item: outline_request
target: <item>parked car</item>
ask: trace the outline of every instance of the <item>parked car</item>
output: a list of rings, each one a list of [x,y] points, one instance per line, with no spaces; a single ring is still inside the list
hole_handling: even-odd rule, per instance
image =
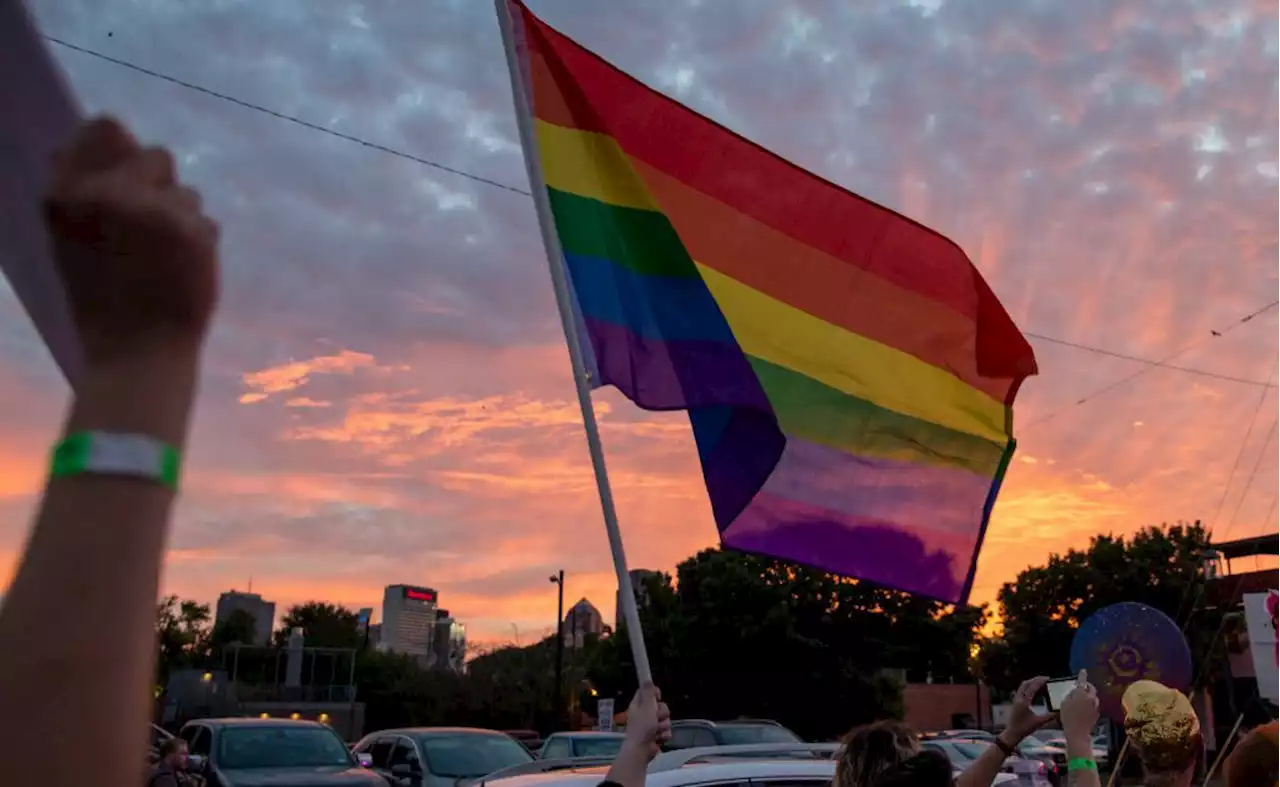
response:
[[[672,721],[672,736],[664,749],[673,750],[717,746],[763,744],[780,744],[801,743],[802,739],[793,732],[774,721],[747,719],[719,722],[705,720],[688,719]]]
[[[315,721],[272,719],[227,718],[195,720],[184,725],[178,736],[187,742],[193,766],[209,787],[329,787],[386,786],[385,780],[371,771],[361,767],[340,736],[330,727]]]
[[[591,731],[557,732],[547,737],[537,755],[539,759],[558,759],[580,757],[607,756],[615,757],[621,748],[624,738],[623,733]]]
[[[1023,743],[1034,745],[1035,756],[1052,758],[1063,773],[1067,762],[1065,737],[1061,730],[1042,730],[1036,732]],[[1092,739],[1092,755],[1099,768],[1104,771],[1110,768],[1110,760],[1109,741],[1105,736],[1095,735]]]
[[[946,755],[957,773],[964,771],[993,744],[986,741],[955,739],[935,739],[922,743],[925,748],[940,751]],[[1006,782],[1021,787],[1047,787],[1051,785],[1048,768],[1043,761],[1021,757],[1007,757],[1000,773],[1014,777]]]
[[[1052,787],[1060,787],[1066,772],[1066,765],[1065,750],[1051,746],[1047,746],[1034,737],[1028,737],[1016,747],[1020,757],[1038,761],[1044,764],[1049,782]]]
[[[468,728],[402,728],[369,733],[353,750],[362,763],[397,787],[454,787],[503,769],[533,762],[535,758],[523,745],[507,734],[491,730]]]
[[[788,787],[831,787],[835,771],[835,762],[832,756],[839,748],[837,744],[817,744],[789,743],[701,747],[665,752],[650,762],[644,787],[705,787],[711,785],[784,785]],[[490,775],[473,787],[596,787],[605,777],[609,764],[584,757],[578,765],[559,760],[542,761]],[[1015,787],[1015,778],[1001,773],[993,783],[1001,787]]]
[[[931,733],[926,737],[938,739],[954,739],[995,741],[997,736],[993,733],[984,730],[966,729],[949,729]]]
[[[541,747],[543,743],[542,737],[538,732],[531,730],[504,730],[503,733],[515,739],[532,753],[538,751]]]

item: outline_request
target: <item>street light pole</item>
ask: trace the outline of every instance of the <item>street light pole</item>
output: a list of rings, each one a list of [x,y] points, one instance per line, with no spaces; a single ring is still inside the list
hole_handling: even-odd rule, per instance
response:
[[[564,571],[560,570],[557,575],[549,577],[549,581],[558,586],[558,600],[555,651],[555,686],[553,694],[557,723],[560,719],[563,696],[562,688],[563,664],[563,631]]]

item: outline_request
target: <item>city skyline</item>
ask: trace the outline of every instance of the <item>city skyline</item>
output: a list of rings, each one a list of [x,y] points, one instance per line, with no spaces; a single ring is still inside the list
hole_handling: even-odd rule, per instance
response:
[[[44,34],[276,113],[255,110],[57,44],[52,49],[86,110],[116,112],[148,143],[167,144],[223,229],[223,298],[209,346],[161,592],[209,601],[247,578],[280,609],[317,598],[355,609],[379,606],[385,584],[422,576],[481,644],[544,635],[555,627],[556,591],[545,579],[564,568],[566,600],[588,597],[613,621],[616,584],[532,205],[529,199],[492,4],[446,0],[429,16],[390,4],[138,4],[122,0],[30,0]],[[945,233],[965,249],[1034,346],[1042,372],[1023,385],[1014,414],[1018,447],[988,529],[972,601],[993,602],[1000,583],[1099,532],[1129,533],[1144,525],[1203,518],[1223,540],[1276,531],[1277,291],[1276,8],[1247,0],[1048,4],[915,0],[901,3],[619,1],[597,14],[579,14],[575,0],[529,0],[538,15],[639,78],[791,160]],[[717,540],[685,416],[640,412],[609,389],[594,395],[630,565],[664,571]],[[0,591],[13,575],[68,392],[8,287],[0,284]]]
[[[183,599],[208,604],[214,612],[214,624],[221,622],[233,611],[243,609],[251,614],[260,630],[255,634],[259,641],[251,644],[268,644],[273,633],[282,629],[281,623],[292,607],[309,603],[333,604],[356,615],[359,627],[377,630],[380,642],[385,618],[383,610],[390,592],[413,586],[397,583],[383,587],[383,604],[369,607],[354,607],[347,603],[319,597],[311,598],[281,607],[259,593],[242,591],[232,588],[221,592],[215,601],[206,602],[199,598]],[[578,639],[587,634],[600,635],[605,627],[603,615],[590,599],[582,597],[565,610],[564,624],[565,638],[568,645],[576,623]],[[436,593],[433,627],[446,626],[451,639],[466,639],[466,621],[455,615],[447,608],[438,606],[440,594]],[[485,641],[477,644],[484,646],[529,643],[520,641],[520,630],[517,626],[508,640]],[[269,609],[269,622],[265,635],[261,630],[263,624],[255,610]],[[554,623],[549,623],[541,633],[542,637],[552,637],[555,629]],[[439,646],[434,638],[441,629],[435,628],[431,642],[427,643],[434,654]],[[632,574],[650,574],[659,573],[637,568]]]

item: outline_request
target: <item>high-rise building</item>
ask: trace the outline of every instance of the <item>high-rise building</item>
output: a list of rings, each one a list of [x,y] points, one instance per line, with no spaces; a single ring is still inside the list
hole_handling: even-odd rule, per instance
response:
[[[412,655],[425,661],[429,659],[437,614],[437,594],[435,590],[418,586],[393,585],[385,587],[382,610],[379,648],[384,650]]]
[[[661,579],[661,572],[647,569],[633,569],[628,572],[631,586],[635,595],[638,608],[642,609],[649,603],[648,584],[651,579]],[[622,618],[622,610],[621,593],[618,592],[615,610],[615,632],[621,628]]]
[[[432,667],[461,672],[465,658],[465,625],[454,619],[447,610],[438,609],[432,644]]]
[[[248,613],[254,619],[254,641],[242,644],[264,646],[270,643],[275,617],[275,603],[263,599],[259,594],[238,592],[231,590],[220,595],[216,606],[215,625],[225,622],[236,610]]]
[[[563,635],[566,646],[570,648],[581,648],[587,635],[599,636],[604,630],[603,618],[598,610],[589,600],[582,598],[571,607],[566,614],[563,626]]]

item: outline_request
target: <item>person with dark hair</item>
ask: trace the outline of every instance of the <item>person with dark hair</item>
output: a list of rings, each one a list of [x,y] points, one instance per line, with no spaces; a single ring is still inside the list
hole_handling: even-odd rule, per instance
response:
[[[147,787],[185,787],[186,782],[183,776],[187,768],[188,760],[188,752],[187,743],[178,737],[164,740],[159,747],[159,760],[147,783]]]
[[[872,787],[877,784],[880,777],[921,752],[918,736],[905,724],[895,721],[882,721],[854,728],[844,739],[837,766],[834,783],[836,787]]]
[[[1280,771],[1278,767],[1280,732],[1277,722],[1273,722],[1255,729],[1243,738],[1225,762],[1224,768],[1227,787],[1277,787]]]
[[[837,762],[834,787],[929,787],[936,784],[951,784],[951,767],[945,756],[923,751],[919,738],[909,727],[897,721],[882,721],[854,728],[846,737]],[[956,787],[989,787],[1000,772],[1007,758],[1016,755],[1016,746],[1028,735],[1054,721],[1054,715],[1039,716],[1032,709],[1032,701],[1048,680],[1043,676],[1024,681],[1015,695],[1008,724],[995,743],[956,779]],[[946,763],[946,776],[943,780],[939,766]]]
[[[926,750],[915,755],[884,772],[874,783],[875,787],[952,787],[954,782],[952,765],[946,755],[938,751]]]

